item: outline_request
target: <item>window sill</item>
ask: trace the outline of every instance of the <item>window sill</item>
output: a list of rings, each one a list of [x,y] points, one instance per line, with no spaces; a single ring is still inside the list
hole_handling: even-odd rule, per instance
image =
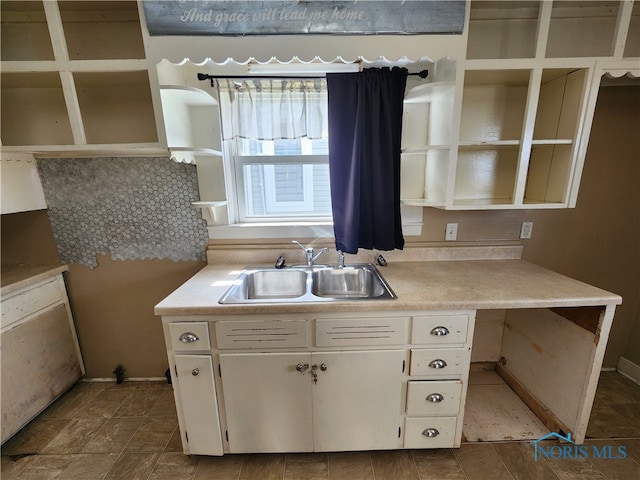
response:
[[[267,224],[238,224],[219,226],[208,226],[209,238],[212,240],[219,239],[252,239],[275,238],[334,238],[333,225],[329,223],[269,223]],[[403,234],[406,236],[420,236],[422,231],[422,223],[403,223]]]
[[[284,222],[280,223],[266,223],[236,224],[217,226],[208,226],[209,239],[248,239],[271,238],[332,238],[334,235],[332,222],[320,222],[316,223],[308,222],[299,222],[293,223]]]

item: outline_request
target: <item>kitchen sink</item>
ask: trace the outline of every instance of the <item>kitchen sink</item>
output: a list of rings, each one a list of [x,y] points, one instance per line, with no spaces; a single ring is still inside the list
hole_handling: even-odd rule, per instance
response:
[[[375,272],[367,268],[361,267],[346,267],[342,268],[336,268],[320,269],[312,273],[312,293],[317,296],[322,297],[347,298],[377,298],[381,296],[385,293],[385,286],[383,282],[379,280],[380,276]]]
[[[370,264],[354,264],[346,266],[333,265],[293,266],[280,269],[272,267],[248,266],[218,302],[222,304],[322,302],[348,300],[396,299],[395,295],[375,266]]]

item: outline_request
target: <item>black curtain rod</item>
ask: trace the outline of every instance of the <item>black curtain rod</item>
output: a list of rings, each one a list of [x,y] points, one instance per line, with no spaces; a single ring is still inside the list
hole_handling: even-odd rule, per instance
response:
[[[214,85],[214,80],[219,79],[295,79],[299,78],[310,79],[326,78],[325,75],[310,76],[298,75],[300,76],[286,75],[212,75],[200,73],[197,73],[197,77],[199,81],[210,80],[212,88]],[[418,76],[423,79],[426,79],[428,75],[428,70],[424,69],[416,73],[409,73],[408,76]]]

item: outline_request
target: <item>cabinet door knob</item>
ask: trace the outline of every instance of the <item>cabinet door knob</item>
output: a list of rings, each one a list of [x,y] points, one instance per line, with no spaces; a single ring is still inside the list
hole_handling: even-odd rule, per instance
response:
[[[442,326],[438,326],[433,328],[430,332],[431,335],[438,336],[444,336],[449,334],[450,332],[446,327]]]
[[[433,438],[438,436],[440,432],[435,428],[427,428],[429,429],[425,429],[422,433],[422,435],[428,438]]]
[[[200,339],[194,333],[188,332],[184,332],[179,338],[181,342],[186,343],[190,343],[198,341]]]
[[[441,394],[437,393],[432,393],[426,397],[426,400],[433,403],[439,403],[443,401],[445,399],[444,398]]]
[[[326,364],[322,363],[320,366],[320,370],[322,371],[326,371],[327,369],[327,368]]]
[[[446,361],[445,361],[441,359],[437,359],[430,362],[429,365],[430,368],[439,369],[445,368],[447,365]]]
[[[193,376],[195,376],[199,375],[199,368],[194,368],[191,373],[192,373]]]
[[[296,371],[303,373],[309,368],[309,364],[305,364],[299,363],[296,366]]]

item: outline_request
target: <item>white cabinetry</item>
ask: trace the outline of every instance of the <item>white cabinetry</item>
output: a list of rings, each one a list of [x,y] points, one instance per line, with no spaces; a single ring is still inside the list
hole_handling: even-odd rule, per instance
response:
[[[3,443],[72,386],[84,373],[84,368],[62,274],[66,267],[28,267],[11,269],[7,267],[3,272],[3,278],[20,279],[2,287],[0,341],[2,345],[1,374],[2,386],[1,390],[2,426],[1,439]],[[29,275],[24,277],[25,269]]]
[[[184,438],[189,445],[188,449],[190,454],[217,455],[222,454],[222,439],[219,421],[212,359],[210,355],[182,354],[175,354],[174,372],[180,388],[175,390],[180,396],[180,404],[182,408],[182,423],[184,427]]]
[[[403,127],[402,200],[405,204],[441,207],[447,209],[475,209],[567,208],[575,206],[601,74],[612,70],[617,77],[629,71],[639,76],[638,59],[640,55],[640,4],[631,0],[604,2],[582,1],[510,1],[496,2],[472,0],[469,4],[466,59],[455,59],[455,78],[446,78],[456,86],[448,88],[438,81],[407,89]]]
[[[171,366],[174,389],[174,395],[178,409],[184,452],[190,454],[219,455],[223,453],[222,437],[218,411],[213,363],[210,348],[209,328],[207,322],[176,322],[165,325],[165,337],[170,351],[169,360]]]
[[[399,312],[371,316],[364,314],[325,314],[321,318],[299,314],[253,316],[249,315],[201,316],[182,318],[164,317],[169,358],[177,375],[174,387],[185,453],[219,455],[223,453],[335,451],[411,448],[440,448],[458,446],[460,441],[474,322],[474,312]]]
[[[333,451],[391,449],[400,447],[399,435],[404,351],[399,350],[296,353],[239,353],[221,354],[220,358],[230,453],[267,452]]]
[[[1,142],[5,151],[91,153],[129,151],[160,153],[150,84],[137,1],[95,2],[71,1],[2,1],[1,6],[2,21],[1,68],[1,92],[2,118],[12,120],[3,122]]]

